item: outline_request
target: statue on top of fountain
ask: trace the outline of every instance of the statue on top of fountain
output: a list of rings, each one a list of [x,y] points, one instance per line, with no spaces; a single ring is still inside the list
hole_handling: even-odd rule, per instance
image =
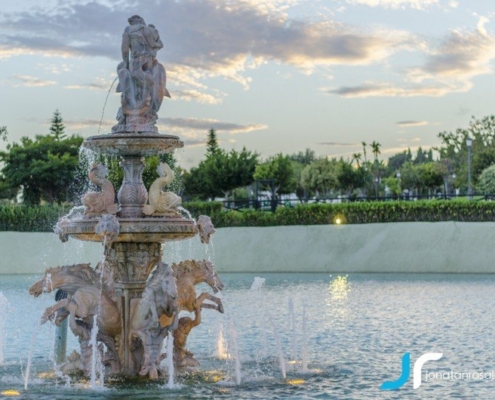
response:
[[[121,93],[121,106],[117,114],[118,124],[112,128],[112,133],[142,132],[151,133],[159,133],[155,125],[158,117],[157,113],[164,97],[171,97],[166,87],[166,70],[156,59],[157,51],[164,46],[154,25],[147,25],[141,16],[135,15],[127,19],[130,25],[125,28],[122,39],[122,61],[117,68],[119,83],[116,91]]]

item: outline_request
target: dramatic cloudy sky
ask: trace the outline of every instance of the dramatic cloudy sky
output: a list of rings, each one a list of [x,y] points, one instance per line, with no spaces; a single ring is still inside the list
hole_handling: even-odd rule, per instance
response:
[[[105,107],[108,90],[116,76],[115,70],[120,58],[121,35],[131,14],[139,14],[159,30],[164,46],[157,56],[167,70],[167,84],[173,98],[165,100],[160,111],[159,132],[179,135],[187,143],[179,158],[185,167],[193,165],[204,155],[204,141],[209,128],[216,128],[222,147],[240,149],[244,146],[266,157],[280,152],[293,153],[308,147],[323,155],[348,157],[361,149],[361,142],[380,141],[384,158],[407,147],[438,145],[437,132],[467,126],[471,115],[481,117],[495,112],[495,82],[494,69],[495,45],[493,0],[94,0],[0,0],[0,126],[7,125],[12,142],[23,136],[47,132],[51,115],[57,107],[65,120],[68,132],[86,136],[108,132],[114,122],[120,99],[114,85]]]

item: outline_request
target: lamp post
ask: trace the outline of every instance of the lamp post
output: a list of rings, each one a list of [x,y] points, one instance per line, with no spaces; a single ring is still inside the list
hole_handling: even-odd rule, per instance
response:
[[[472,200],[472,196],[471,179],[471,155],[472,143],[472,139],[471,137],[467,137],[466,141],[468,152],[468,200]]]
[[[398,181],[399,193],[399,197],[400,197],[402,193],[401,184],[401,176],[400,172],[397,172],[396,176]]]
[[[455,183],[456,175],[454,172],[452,175],[452,186],[454,190],[454,192],[457,198],[457,191],[455,187]]]

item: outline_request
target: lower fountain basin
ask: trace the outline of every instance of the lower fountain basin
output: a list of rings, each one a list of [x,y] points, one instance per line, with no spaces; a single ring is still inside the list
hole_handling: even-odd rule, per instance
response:
[[[120,231],[118,236],[113,242],[133,242],[137,243],[144,242],[158,242],[162,243],[170,241],[175,241],[187,239],[195,236],[198,232],[195,220],[178,217],[149,217],[147,218],[118,218]],[[76,239],[93,242],[103,242],[102,237],[95,233],[95,228],[99,221],[98,217],[83,219],[65,220],[63,224],[63,233]]]

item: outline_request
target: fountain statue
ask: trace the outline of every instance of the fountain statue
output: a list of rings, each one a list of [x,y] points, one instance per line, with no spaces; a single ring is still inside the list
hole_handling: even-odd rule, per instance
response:
[[[82,145],[97,154],[117,156],[124,173],[123,180],[116,197],[113,185],[107,178],[107,167],[98,163],[93,164],[89,172],[89,180],[99,187],[99,191],[86,193],[82,198],[84,214],[70,214],[60,219],[55,229],[63,242],[70,238],[103,243],[103,259],[94,269],[87,263],[46,269],[44,277],[30,288],[30,294],[35,296],[57,289],[65,291],[68,296],[45,310],[40,322],[52,321],[58,324],[68,318],[70,330],[79,338],[80,354],[74,351],[60,370],[65,373],[77,370],[89,376],[97,355],[109,372],[126,376],[145,376],[155,380],[160,374],[160,362],[165,356],[161,354],[162,344],[167,335],[173,335],[175,355],[168,354],[178,367],[199,365],[191,353],[185,348],[188,335],[201,321],[201,308],[208,308],[223,312],[223,304],[219,298],[207,292],[196,295],[195,285],[204,281],[217,293],[223,285],[210,261],[187,260],[170,266],[162,262],[164,243],[187,239],[199,234],[202,243],[208,244],[215,230],[209,217],[201,216],[196,220],[183,216],[179,210],[181,198],[170,191],[163,191],[175,177],[169,165],[161,163],[157,171],[159,176],[147,191],[141,177],[145,166],[143,157],[168,153],[184,146],[178,136],[159,134],[156,126],[157,114],[164,97],[170,97],[166,84],[166,71],[156,58],[157,53],[163,46],[156,28],[137,15],[130,17],[122,39],[122,61],[117,68],[119,83],[116,91],[121,93],[121,105],[117,115],[118,122],[112,129],[112,133],[88,137]],[[180,310],[194,313],[194,319],[186,316],[179,317]]]

